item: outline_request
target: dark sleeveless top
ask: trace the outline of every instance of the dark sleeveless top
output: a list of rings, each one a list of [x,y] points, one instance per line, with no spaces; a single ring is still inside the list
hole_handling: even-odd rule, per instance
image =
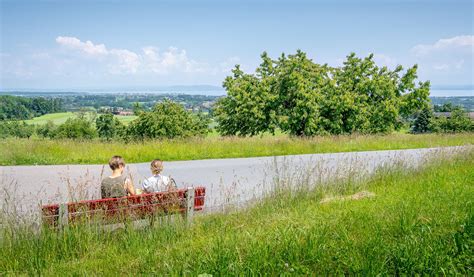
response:
[[[126,176],[121,176],[113,178],[109,177],[104,178],[101,183],[101,197],[104,198],[116,198],[126,196],[127,194],[125,187]]]

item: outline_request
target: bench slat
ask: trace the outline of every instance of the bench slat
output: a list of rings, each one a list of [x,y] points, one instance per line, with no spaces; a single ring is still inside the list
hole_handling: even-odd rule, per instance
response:
[[[187,189],[177,189],[179,190],[168,192],[161,192],[115,198],[91,200],[87,200],[76,202],[71,202],[64,205],[67,207],[67,221],[72,222],[82,220],[98,219],[104,221],[121,221],[131,218],[143,218],[163,214],[186,213],[186,193]],[[44,223],[55,226],[60,225],[60,204],[42,205],[42,218]],[[205,187],[194,187],[194,210],[198,211],[203,209],[205,200]]]

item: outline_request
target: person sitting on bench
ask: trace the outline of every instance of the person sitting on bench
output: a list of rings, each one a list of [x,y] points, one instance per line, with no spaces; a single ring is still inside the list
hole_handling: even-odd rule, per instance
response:
[[[123,197],[129,195],[135,195],[135,189],[131,180],[124,175],[123,173],[125,166],[124,159],[120,156],[113,156],[109,161],[109,165],[112,171],[112,175],[103,179],[101,183],[101,198],[116,198]]]
[[[156,159],[151,162],[150,168],[153,176],[150,177],[144,180],[142,185],[144,192],[149,193],[167,191],[173,188],[176,188],[176,186],[173,179],[167,176],[161,175],[161,173],[163,170],[163,163],[160,159]]]

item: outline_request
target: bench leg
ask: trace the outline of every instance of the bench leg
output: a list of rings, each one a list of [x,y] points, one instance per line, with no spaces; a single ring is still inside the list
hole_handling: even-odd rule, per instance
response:
[[[187,225],[190,225],[192,222],[194,211],[195,194],[195,190],[194,187],[188,187],[186,193],[186,221]]]
[[[68,224],[68,216],[69,218],[68,211],[68,205],[64,203],[59,205],[59,211],[58,224],[60,229],[64,229]]]
[[[155,224],[156,220],[156,215],[154,214],[152,214],[149,219],[149,226],[153,228]]]

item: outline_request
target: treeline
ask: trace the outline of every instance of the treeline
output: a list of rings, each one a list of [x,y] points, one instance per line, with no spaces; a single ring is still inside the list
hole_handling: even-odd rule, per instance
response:
[[[464,110],[463,106],[459,105],[454,105],[450,102],[440,105],[434,104],[433,107],[433,111],[436,112],[450,112],[458,110]]]
[[[151,111],[140,111],[136,119],[126,126],[110,113],[97,116],[89,116],[85,113],[78,113],[76,117],[67,119],[63,124],[57,125],[50,121],[43,125],[30,125],[20,121],[0,121],[0,138],[12,137],[29,138],[34,135],[44,138],[57,139],[89,139],[100,138],[106,140],[110,140],[115,139],[127,141],[134,140],[142,140],[158,138],[179,138],[195,136],[205,136],[209,131],[209,118],[202,114],[194,114],[188,111],[180,104],[167,100],[163,102],[156,104]]]
[[[128,93],[114,94],[105,93],[101,94],[67,95],[69,96],[61,95],[64,104],[64,108],[69,111],[77,111],[81,109],[87,109],[94,110],[98,112],[122,110],[133,110],[135,106],[138,102],[142,109],[147,110],[151,110],[156,103],[164,101],[168,99],[181,104],[187,109],[197,111],[208,112],[210,107],[218,97],[214,96],[196,95],[170,94],[135,93]]]
[[[30,125],[18,120],[6,121],[0,121],[0,138],[12,137],[29,138],[35,135],[40,138],[61,139],[77,139],[86,140],[98,138],[109,141],[114,140],[131,141],[161,138],[180,138],[200,136],[205,136],[209,131],[210,116],[201,114],[194,114],[184,109],[183,105],[170,101],[166,101],[157,105],[150,111],[142,111],[138,114],[138,118],[126,126],[110,113],[92,116],[86,113],[78,113],[75,118],[69,118],[64,124],[56,125],[51,121],[43,125]],[[412,133],[444,132],[449,133],[474,131],[474,122],[461,107],[456,107],[448,115],[435,116],[432,107],[425,107],[410,120]]]
[[[46,114],[51,113],[59,112],[63,110],[63,101],[59,98],[45,98],[41,97],[33,98],[29,98],[14,96],[4,95],[0,97],[0,120],[23,120],[30,119],[34,117]]]
[[[461,106],[444,105],[438,108],[434,105],[434,109],[430,107],[426,107],[419,112],[417,114],[411,126],[411,133],[418,133],[441,132],[470,132],[474,131],[474,122],[464,110]],[[446,114],[436,117],[433,111],[437,111]]]
[[[215,113],[219,132],[225,135],[253,136],[267,132],[274,133],[276,129],[292,135],[305,136],[332,134],[373,133],[387,133],[402,128],[405,119],[429,105],[429,82],[415,83],[417,76],[417,69],[416,65],[403,72],[403,68],[399,66],[393,70],[375,65],[372,54],[365,58],[360,58],[353,54],[349,55],[341,67],[332,67],[315,63],[306,57],[305,52],[299,51],[294,55],[282,55],[276,60],[271,59],[266,53],[261,54],[262,62],[254,74],[246,74],[237,66],[233,71],[233,75],[226,78],[223,84],[227,91],[227,96],[217,102]]]
[[[470,112],[474,112],[474,95],[472,96],[463,96],[441,97],[430,97],[432,103],[434,107],[435,112],[450,112],[450,109],[457,107],[462,107],[463,110]]]

